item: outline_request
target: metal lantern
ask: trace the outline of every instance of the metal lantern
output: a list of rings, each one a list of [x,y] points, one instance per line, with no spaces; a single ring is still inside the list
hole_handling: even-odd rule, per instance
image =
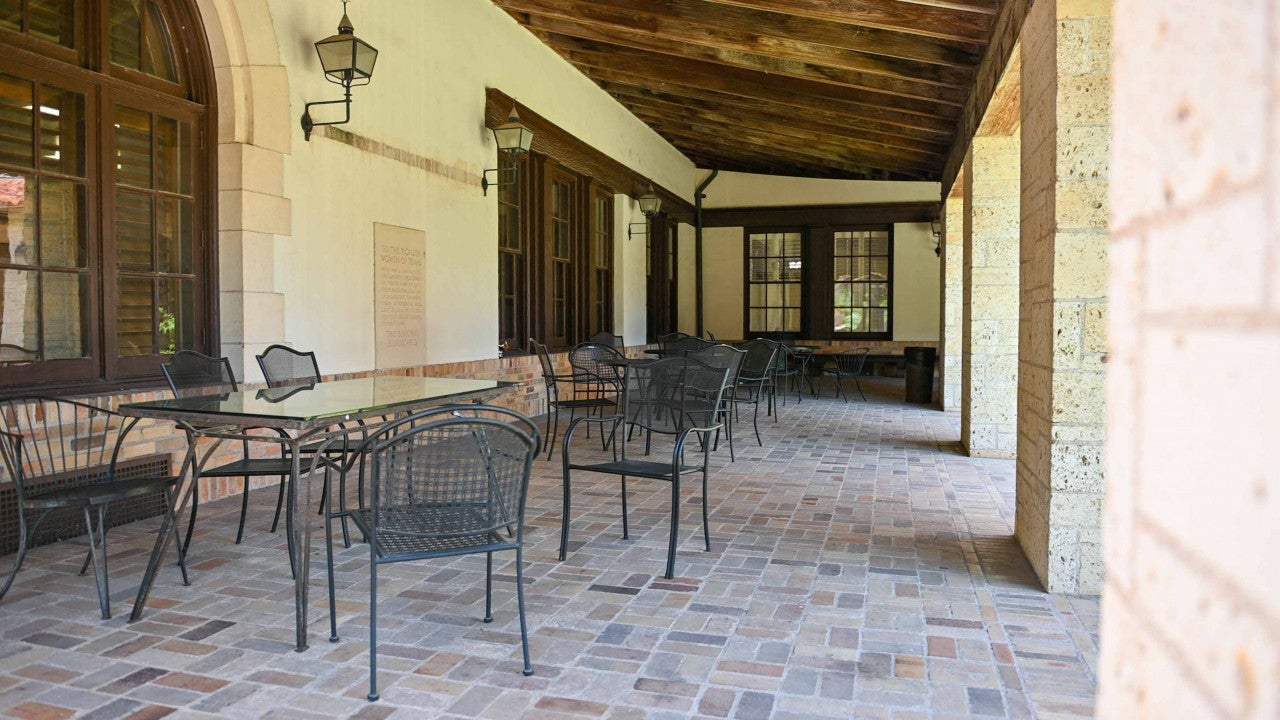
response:
[[[305,139],[309,141],[314,126],[344,124],[350,121],[351,87],[369,84],[379,51],[354,35],[354,28],[346,12],[347,0],[343,0],[344,12],[338,27],[338,33],[314,43],[327,80],[343,87],[345,96],[340,100],[310,102],[306,104],[301,121]],[[340,120],[317,122],[312,119],[310,111],[315,105],[344,105],[344,117]]]
[[[533,137],[533,132],[520,121],[516,108],[513,106],[507,122],[494,128],[493,132],[499,151],[509,155],[517,155],[529,152]]]
[[[642,214],[649,218],[655,215],[660,211],[662,203],[661,199],[655,192],[651,183],[647,192],[638,199],[639,204]]]

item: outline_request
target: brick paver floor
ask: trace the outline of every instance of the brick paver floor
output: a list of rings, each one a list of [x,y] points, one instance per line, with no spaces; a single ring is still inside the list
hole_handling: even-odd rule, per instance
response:
[[[165,567],[142,622],[125,622],[156,523],[139,523],[110,533],[114,619],[100,620],[91,576],[77,576],[81,549],[65,544],[36,549],[0,610],[0,715],[24,718],[92,717],[455,718],[863,718],[1078,717],[1090,715],[1095,684],[1098,608],[1096,600],[1046,595],[1012,539],[1013,463],[969,458],[958,453],[956,417],[900,402],[901,381],[869,382],[869,401],[810,400],[781,408],[780,421],[762,420],[763,449],[742,425],[735,464],[723,449],[713,459],[712,553],[702,551],[697,482],[684,492],[677,580],[662,579],[668,523],[669,486],[641,480],[630,483],[631,540],[621,540],[617,477],[584,475],[576,477],[572,548],[567,562],[556,562],[561,501],[559,464],[538,460],[531,487],[526,544],[527,600],[535,676],[521,676],[512,558],[496,561],[495,622],[483,624],[483,556],[382,567],[379,612],[381,701],[367,703],[367,546],[339,550],[338,587],[341,642],[329,644],[321,533],[313,555],[311,648],[294,653],[292,592],[282,535],[267,534],[274,492],[256,491],[243,545],[233,545],[238,499],[205,504],[192,548],[192,587],[182,587],[175,568]]]

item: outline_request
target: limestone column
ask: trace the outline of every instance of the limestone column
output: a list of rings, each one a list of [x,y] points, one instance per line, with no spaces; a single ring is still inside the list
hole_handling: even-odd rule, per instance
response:
[[[960,402],[962,383],[962,334],[964,269],[964,186],[962,176],[957,181],[948,197],[944,201],[943,234],[941,239],[943,288],[942,326],[943,330],[942,347],[942,408],[946,411],[957,411],[961,408]]]
[[[970,455],[1013,458],[1016,446],[1016,412],[1019,299],[1018,239],[1019,213],[1019,137],[1013,136],[975,136],[964,169],[963,273],[961,425],[961,441]]]
[[[1101,587],[1101,523],[1103,494],[1104,390],[1106,341],[1108,210],[1110,126],[1110,0],[1040,0],[1033,8],[1023,29],[1021,289],[1022,309],[1020,328],[1016,534],[1044,586],[1053,593],[1098,594]]]

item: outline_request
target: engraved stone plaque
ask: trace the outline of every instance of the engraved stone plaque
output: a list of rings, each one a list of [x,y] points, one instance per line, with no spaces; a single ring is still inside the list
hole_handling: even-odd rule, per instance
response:
[[[425,272],[426,245],[424,232],[385,224],[374,223],[375,367],[379,370],[426,364]]]

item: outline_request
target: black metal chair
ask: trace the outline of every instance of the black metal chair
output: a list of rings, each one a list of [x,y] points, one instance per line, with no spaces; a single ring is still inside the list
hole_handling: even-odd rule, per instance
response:
[[[19,542],[14,565],[0,592],[2,599],[12,585],[39,526],[56,509],[81,510],[90,549],[79,573],[83,574],[93,565],[102,619],[111,619],[106,552],[106,510],[109,504],[153,494],[162,495],[163,511],[177,534],[172,498],[178,477],[149,475],[127,478],[117,477],[117,463],[124,440],[139,419],[123,417],[112,411],[79,402],[49,397],[18,397],[0,402],[0,454],[8,477],[14,484],[19,531]],[[189,584],[182,546],[175,543],[184,584]],[[28,513],[38,513],[33,523],[28,520]]]
[[[298,351],[282,344],[273,344],[255,357],[269,388],[320,382],[321,378],[315,353]]]
[[[349,517],[368,539],[370,554],[370,700],[377,700],[377,617],[378,567],[384,564],[481,553],[486,554],[486,607],[484,622],[492,622],[492,553],[513,550],[516,555],[516,588],[525,675],[532,675],[524,601],[523,564],[523,523],[531,466],[540,449],[538,433],[531,420],[512,411],[486,406],[482,411],[460,408],[435,409],[403,418],[371,434],[362,447],[370,459],[370,501],[367,508],[335,512],[326,504],[326,526],[331,632],[330,642],[338,642],[334,575],[332,519]],[[499,531],[515,526],[514,537],[505,537]]]
[[[844,351],[832,357],[832,364],[823,368],[823,374],[834,377],[837,396],[843,398],[847,402],[847,396],[844,389],[842,379],[849,378],[853,380],[861,397],[865,402],[866,398],[860,385],[860,379],[870,348],[858,348]]]
[[[736,461],[733,439],[735,388],[737,384],[740,370],[747,352],[725,344],[716,344],[705,348],[689,352],[686,357],[700,361],[713,368],[722,369],[728,373],[727,380],[728,392],[722,393],[716,406],[718,415],[722,419],[729,448],[731,463]],[[719,433],[716,434],[716,442],[718,443]]]
[[[711,367],[693,358],[666,358],[641,365],[630,365],[626,371],[621,413],[598,418],[582,417],[569,425],[562,450],[563,478],[563,509],[559,558],[565,561],[568,549],[571,506],[571,474],[574,470],[609,474],[621,476],[623,539],[629,538],[627,511],[627,477],[634,477],[664,481],[672,484],[671,521],[665,577],[673,578],[679,524],[681,479],[685,474],[699,472],[702,476],[702,513],[705,548],[710,551],[708,496],[709,461],[713,434],[721,428],[718,409],[727,387],[728,371]],[[570,441],[575,431],[584,423],[596,423],[616,437],[619,424],[633,425],[646,432],[673,436],[674,443],[669,463],[629,459],[625,442],[613,443],[613,459],[599,462],[575,463],[570,456]],[[699,464],[686,464],[684,456],[689,435],[697,433],[702,441],[702,458]]]
[[[176,398],[238,391],[238,384],[228,358],[211,357],[191,350],[183,350],[174,354],[162,367],[170,388]],[[283,447],[279,458],[251,458],[249,440],[241,440],[243,456],[237,460],[200,471],[200,477],[221,478],[242,478],[241,508],[235,543],[241,544],[249,502],[250,477],[279,477],[276,507],[270,531],[276,532],[284,500],[291,462],[283,453]],[[198,510],[198,491],[193,495],[191,528]],[[184,553],[191,539],[190,529],[183,545]]]
[[[616,408],[616,400],[599,392],[601,386],[600,379],[576,372],[569,374],[560,374],[556,372],[545,345],[530,338],[530,344],[538,356],[541,365],[547,396],[546,435],[550,438],[547,442],[548,460],[553,452],[558,434],[559,422],[559,413],[562,408],[570,411],[571,423],[579,410],[588,413],[595,411],[603,411]],[[572,385],[569,399],[560,399],[560,383],[568,383]]]
[[[718,345],[715,342],[691,336],[686,336],[669,341],[663,344],[661,349],[663,357],[683,357],[688,355]]]
[[[616,349],[620,349],[625,347],[623,336],[617,335],[607,331],[603,331],[592,335],[589,339],[590,343],[608,346]]]
[[[776,361],[781,350],[779,346],[766,340],[759,339],[750,341],[739,346],[745,353],[734,390],[735,421],[737,406],[744,404],[753,405],[753,427],[759,445],[763,446],[762,440],[758,426],[758,407],[763,398],[767,403],[772,396]]]
[[[780,395],[784,406],[786,401],[786,392],[784,388],[784,383],[789,382],[791,387],[795,389],[797,402],[802,402],[802,385],[808,378],[808,367],[812,354],[799,351],[788,345],[774,341],[767,342],[773,342],[778,350],[778,355],[776,360],[771,404],[776,404],[775,398]],[[776,408],[771,408],[771,412],[775,413],[776,422]]]

